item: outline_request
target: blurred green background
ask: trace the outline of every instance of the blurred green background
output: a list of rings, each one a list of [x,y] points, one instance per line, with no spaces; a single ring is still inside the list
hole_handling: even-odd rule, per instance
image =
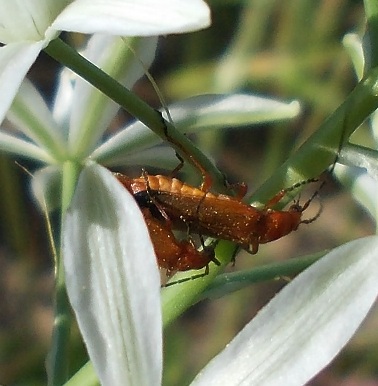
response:
[[[189,34],[161,37],[156,60],[151,71],[168,102],[199,94],[249,92],[289,101],[296,99],[301,102],[303,111],[299,118],[291,122],[202,133],[192,137],[203,151],[211,156],[230,181],[245,181],[251,190],[260,185],[283,160],[308,137],[329,114],[340,104],[356,83],[356,77],[341,41],[347,32],[364,33],[364,11],[362,1],[316,0],[211,0],[212,26],[205,30]],[[48,350],[52,323],[53,266],[43,215],[36,209],[31,197],[28,177],[10,157],[0,155],[0,271],[1,306],[0,311],[0,385],[42,385],[46,383],[44,361]],[[165,385],[185,385],[228,342],[286,282],[281,280],[256,285],[220,299],[202,302],[190,310],[165,331]],[[240,253],[232,270],[246,268],[334,247],[346,241],[372,233],[374,228],[369,218],[331,178],[324,176],[329,181],[321,193],[324,211],[317,221],[280,240],[261,247],[257,256]],[[309,385],[378,385],[378,313],[374,310],[353,340],[336,360],[312,381]],[[59,67],[43,53],[30,72],[30,77],[49,98],[52,94]],[[78,368],[86,359],[76,330],[72,335],[72,369]],[[159,106],[159,101],[147,79],[143,79],[136,85],[136,92],[154,106]],[[33,171],[37,165],[22,160],[22,165]],[[367,130],[360,130],[359,136],[368,138]]]

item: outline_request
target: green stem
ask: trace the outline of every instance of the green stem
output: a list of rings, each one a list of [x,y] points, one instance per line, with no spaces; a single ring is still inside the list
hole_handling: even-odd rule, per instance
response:
[[[328,252],[324,251],[313,255],[294,258],[277,263],[273,263],[253,268],[254,269],[240,271],[218,275],[211,283],[201,295],[199,300],[212,299],[224,296],[256,283],[273,280],[282,277],[294,277],[310,266]]]
[[[62,253],[57,257],[56,268],[56,284],[55,293],[54,316],[54,325],[52,335],[52,343],[47,362],[48,384],[50,386],[61,385],[68,380],[69,371],[68,373],[69,357],[69,342],[71,327],[71,310],[66,290],[63,259]],[[75,163],[68,161],[63,165],[62,188],[61,229],[63,231],[63,220],[67,209],[71,201],[74,191],[80,170],[80,167]]]
[[[204,154],[200,152],[186,136],[175,129],[175,127],[163,119],[160,113],[152,108],[137,96],[104,72],[83,57],[76,51],[59,39],[55,39],[49,45],[45,50],[51,57],[72,70],[98,89],[121,106],[128,112],[147,126],[156,134],[165,141],[168,140],[179,154],[202,172],[206,170],[211,176],[214,181],[216,187],[220,189],[225,189],[223,184],[224,178],[222,174],[211,162]]]

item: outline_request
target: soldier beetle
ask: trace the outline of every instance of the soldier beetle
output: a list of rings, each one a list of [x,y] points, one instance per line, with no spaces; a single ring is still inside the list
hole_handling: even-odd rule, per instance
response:
[[[313,179],[293,185],[292,187],[281,191],[269,201],[263,209],[258,209],[242,202],[241,198],[207,192],[184,183],[178,179],[160,175],[153,176],[143,172],[140,178],[132,178],[119,173],[115,173],[116,178],[132,193],[141,207],[147,223],[160,267],[167,269],[168,274],[177,271],[205,268],[205,273],[195,277],[205,276],[208,272],[208,265],[212,261],[218,264],[211,247],[204,247],[204,251],[197,251],[192,240],[176,241],[171,229],[181,229],[186,226],[189,234],[194,233],[217,238],[234,242],[252,254],[257,253],[259,245],[276,240],[296,230],[301,223],[311,223],[319,217],[320,210],[314,217],[302,220],[302,213],[307,209],[319,190],[318,190],[301,206],[297,200],[286,210],[275,210],[271,208],[280,201],[286,193],[295,189],[306,183],[317,181]]]

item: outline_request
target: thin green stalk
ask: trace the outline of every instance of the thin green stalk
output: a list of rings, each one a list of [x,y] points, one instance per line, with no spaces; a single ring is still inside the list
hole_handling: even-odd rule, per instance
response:
[[[274,280],[280,277],[294,277],[307,268],[326,254],[326,250],[313,255],[294,258],[280,262],[265,265],[251,269],[223,274],[217,276],[202,294],[200,300],[222,297],[231,293],[260,282]]]
[[[193,165],[207,171],[212,177],[217,188],[224,190],[224,176],[211,162],[204,154],[200,152],[186,136],[178,131],[167,121],[163,120],[161,114],[152,108],[133,93],[83,57],[76,51],[59,39],[55,39],[49,45],[44,51],[59,62],[72,70],[113,100],[148,127],[156,134],[165,141],[167,141],[167,131],[169,136],[169,142],[181,156]]]
[[[69,370],[69,342],[72,319],[71,310],[66,290],[62,251],[57,258],[56,267],[56,280],[54,312],[54,325],[52,335],[52,343],[47,362],[48,384],[50,386],[61,385],[68,380]],[[62,181],[61,231],[63,228],[63,220],[67,209],[71,201],[74,191],[80,170],[80,166],[68,160],[63,166]]]

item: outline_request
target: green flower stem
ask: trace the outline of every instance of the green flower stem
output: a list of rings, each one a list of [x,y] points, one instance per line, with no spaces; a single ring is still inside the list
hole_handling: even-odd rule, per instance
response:
[[[228,273],[217,276],[201,295],[199,301],[210,298],[214,299],[215,298],[222,297],[231,293],[237,291],[250,285],[265,281],[274,280],[280,277],[294,277],[325,255],[329,251],[324,251],[313,255],[294,258],[280,262],[265,265],[248,270],[246,270]]]
[[[68,208],[71,202],[81,170],[82,165],[71,161],[66,161],[63,166],[62,187],[62,220],[64,217],[64,215]]]
[[[87,60],[69,46],[59,39],[56,39],[45,49],[46,53],[62,64],[68,67],[121,106],[133,116],[142,122],[161,138],[167,142],[167,130],[169,137],[169,142],[181,156],[193,165],[207,171],[211,175],[216,187],[221,190],[225,188],[223,183],[224,179],[222,174],[211,162],[205,155],[201,153],[185,135],[176,130],[174,126],[162,119],[161,115],[133,93]]]
[[[62,283],[64,274],[62,259],[59,259],[59,266],[57,270],[58,276],[58,282],[56,282],[54,312],[54,323],[53,327],[51,348],[47,360],[48,385],[51,386],[63,384],[68,378],[69,348],[69,340],[71,328],[71,316],[69,303],[64,283]]]
[[[54,323],[51,348],[48,358],[48,384],[52,386],[55,385],[61,385],[68,380],[69,348],[69,342],[72,318],[70,306],[66,290],[62,251],[57,258],[56,267],[56,285],[55,294],[54,317]],[[80,171],[80,166],[74,162],[68,161],[63,165],[62,172],[62,183],[61,230],[63,227],[63,220],[72,198]]]

